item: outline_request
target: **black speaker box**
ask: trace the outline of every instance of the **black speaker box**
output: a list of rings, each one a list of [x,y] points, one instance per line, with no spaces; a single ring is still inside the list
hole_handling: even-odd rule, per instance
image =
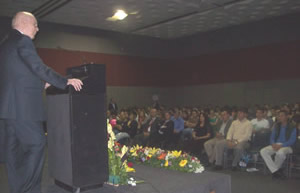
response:
[[[2,162],[3,164],[5,160],[4,158],[5,154],[4,152],[5,148],[4,150],[5,146],[5,134],[4,121],[0,119],[0,165]]]
[[[62,92],[52,88],[47,94],[48,110],[47,108],[48,115],[47,125],[48,135],[48,159],[50,175],[54,178],[57,185],[69,187],[73,190],[86,189],[99,186],[108,180],[108,165],[107,142],[106,102],[105,83],[105,65],[93,64],[80,66],[75,68],[83,70],[80,76],[79,70],[72,71],[72,69],[68,69],[68,74],[74,77],[83,79],[84,85],[83,92],[77,92],[71,87]],[[75,72],[78,74],[73,74]]]

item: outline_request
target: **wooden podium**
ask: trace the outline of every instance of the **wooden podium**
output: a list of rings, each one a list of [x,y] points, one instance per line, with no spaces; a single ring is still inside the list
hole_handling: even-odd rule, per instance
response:
[[[53,88],[47,89],[47,101],[48,105],[47,109],[48,115],[47,125],[48,137],[48,152],[49,174],[54,178],[57,185],[63,188],[76,193],[93,188],[101,187],[103,183],[108,180],[108,164],[107,141],[106,103],[105,69],[105,65],[97,64],[89,64],[71,68],[66,71],[70,77],[82,79],[84,85],[82,91],[76,92],[73,87],[69,87],[65,90],[61,90]]]

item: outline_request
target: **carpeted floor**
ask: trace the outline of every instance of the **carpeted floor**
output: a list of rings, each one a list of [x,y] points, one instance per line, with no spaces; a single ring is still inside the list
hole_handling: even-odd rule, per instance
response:
[[[222,173],[231,175],[232,187],[232,193],[287,193],[299,193],[300,187],[300,180],[299,176],[291,179],[281,180],[273,180],[270,175],[265,175],[261,172],[247,173],[249,172],[241,171],[233,172],[229,170],[224,170],[220,172]],[[43,176],[42,187],[43,193],[67,193],[67,192],[53,185],[53,180],[48,175],[48,166],[46,161]],[[85,193],[99,193],[122,192],[128,192],[130,189],[130,192],[139,192],[138,189],[140,188],[132,188],[127,186],[118,188],[105,185],[104,184],[104,188],[88,191]],[[4,165],[0,163],[0,193],[9,193],[6,175]],[[146,192],[152,192],[153,189],[153,193],[157,192],[157,190],[149,184],[145,183],[146,184],[140,184],[137,186],[143,186],[149,190]],[[207,170],[211,170],[208,167]]]

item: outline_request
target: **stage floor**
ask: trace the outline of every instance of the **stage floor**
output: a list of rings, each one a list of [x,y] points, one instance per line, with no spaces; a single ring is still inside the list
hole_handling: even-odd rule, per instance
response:
[[[200,174],[191,174],[200,177],[185,177],[190,175],[186,173],[181,173],[177,176],[177,172],[167,170],[165,175],[165,170],[159,171],[161,169],[154,168],[146,169],[148,172],[144,172],[143,166],[136,165],[137,172],[134,174],[138,179],[145,180],[146,178],[146,182],[135,187],[126,186],[116,187],[106,185],[102,188],[89,191],[85,193],[112,193],[110,192],[119,193],[117,192],[124,193],[130,192],[137,193],[153,193],[166,191],[167,192],[195,192],[194,188],[200,193],[201,187],[200,183],[209,179],[204,179],[200,180],[202,175],[204,177],[212,172],[207,172]],[[285,192],[294,193],[298,193],[300,188],[299,178],[294,178],[287,180],[272,180],[271,175],[263,175],[262,172],[249,173],[240,171],[234,172],[228,170],[224,170],[217,173],[217,176],[224,176],[229,180],[231,176],[231,185],[232,193],[251,193],[255,192],[260,193],[280,193]],[[44,168],[42,187],[42,193],[66,193],[68,192],[54,185],[54,181],[48,174],[48,165],[46,161]],[[0,163],[0,193],[9,193],[6,175],[4,165]],[[196,181],[200,185],[193,186]],[[170,180],[168,175],[174,175]],[[223,191],[218,191],[215,193],[223,193]],[[214,179],[218,181],[218,177]],[[155,178],[151,176],[156,176]]]
[[[214,190],[217,192],[227,193],[231,193],[231,177],[228,175],[210,172],[204,172],[200,174],[186,173],[168,170],[167,169],[155,168],[149,166],[137,165],[133,165],[137,172],[133,173],[129,173],[137,180],[143,180],[144,183],[139,184],[135,187],[127,186],[114,187],[109,185],[106,185],[102,188],[86,191],[88,193],[110,193],[114,192],[127,193],[157,193],[208,193]],[[44,176],[43,185],[43,192],[48,193],[65,193],[68,192],[54,185],[50,178],[46,176]],[[7,187],[3,189],[1,188],[1,193],[8,193]],[[3,170],[2,169],[1,175],[3,175]],[[5,178],[3,176],[0,179]],[[2,182],[0,186],[3,186]],[[47,173],[46,171],[43,173]],[[45,184],[49,184],[48,186]]]

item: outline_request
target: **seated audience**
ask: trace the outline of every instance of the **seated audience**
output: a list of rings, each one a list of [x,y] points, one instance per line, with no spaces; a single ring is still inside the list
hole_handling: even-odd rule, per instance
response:
[[[137,129],[138,129],[137,133],[139,134],[142,133],[142,125],[143,125],[145,124],[147,120],[146,115],[144,111],[145,110],[140,110],[138,116],[138,120],[137,118],[138,125]]]
[[[117,120],[115,126],[114,125],[113,130],[115,133],[116,134],[123,131],[123,129],[125,126],[127,122],[125,110],[121,110],[121,111],[118,117],[117,116]]]
[[[293,151],[292,146],[295,144],[297,135],[297,130],[294,124],[288,120],[288,112],[284,110],[281,110],[279,114],[278,120],[279,122],[275,124],[271,134],[270,145],[265,147],[261,149],[260,153],[266,164],[268,168],[271,172],[272,173],[272,177],[277,178],[282,178],[283,176],[283,172],[281,168],[282,165],[285,159],[287,154],[291,154]],[[274,161],[271,156],[275,153],[275,156]]]
[[[232,120],[236,120],[237,118],[238,111],[237,113],[237,107],[233,107],[231,113],[231,118]]]
[[[137,130],[138,124],[136,120],[136,116],[137,116],[136,112],[132,111],[129,116],[129,119],[126,124],[123,125],[124,129],[123,127],[123,132],[125,132],[129,134],[132,139],[134,138],[137,133]]]
[[[160,127],[160,121],[158,117],[157,119],[157,110],[154,108],[153,107],[150,111],[150,116],[146,123],[142,125],[142,130],[143,132],[135,137],[134,140],[134,144],[138,144],[144,146],[148,146],[148,145],[153,147],[158,145],[159,139],[158,135],[158,131]]]
[[[185,128],[182,132],[181,136],[181,140],[190,140],[192,137],[192,133],[198,122],[198,115],[196,110],[193,110],[191,115],[188,120],[189,121],[185,121],[184,124]]]
[[[110,102],[108,106],[108,110],[111,112],[117,113],[118,112],[118,108],[117,104],[113,98],[112,99],[111,97]]]
[[[233,149],[234,158],[232,162],[232,169],[234,172],[237,168],[237,165],[240,160],[243,153],[246,148],[249,147],[249,142],[251,138],[252,132],[252,125],[250,121],[246,119],[247,113],[247,109],[245,108],[239,108],[237,116],[237,120],[233,121],[230,127],[226,137],[226,140],[223,140],[218,143],[217,143],[215,148],[216,152],[215,157],[216,157],[215,168],[216,170],[220,170],[222,169],[223,157],[224,151],[228,149]]]
[[[206,114],[202,113],[200,113],[199,118],[199,120],[192,133],[192,140],[188,141],[186,147],[188,148],[185,150],[189,151],[190,150],[192,154],[197,155],[195,156],[200,157],[203,149],[203,145],[206,141],[210,139],[212,135],[212,128],[209,122],[208,116]]]
[[[174,129],[174,123],[171,119],[171,113],[169,112],[165,112],[164,115],[164,120],[162,122],[160,127],[158,131],[159,135],[159,141],[165,145],[162,147],[170,147],[170,145],[172,142],[173,135]]]
[[[225,139],[226,139],[227,134],[230,127],[232,123],[232,119],[230,117],[230,113],[228,109],[224,109],[221,114],[221,120],[216,127],[220,129],[216,132],[215,137],[205,142],[204,145],[205,151],[208,157],[208,160],[209,164],[213,164],[213,163],[215,160],[215,156],[216,152],[215,148],[217,143]]]
[[[174,123],[174,127],[172,143],[175,145],[177,145],[182,131],[183,131],[184,127],[184,120],[181,118],[179,109],[177,108],[176,108],[172,111],[173,115],[171,118],[171,119]]]
[[[256,111],[256,118],[251,120],[251,123],[253,127],[253,132],[255,133],[262,132],[268,130],[270,130],[270,126],[268,121],[264,118],[264,109],[260,108],[259,107]]]
[[[209,112],[209,117],[208,115],[209,119],[209,122],[211,125],[214,132],[216,132],[217,128],[217,126],[219,119],[214,110],[212,109],[210,109]]]

